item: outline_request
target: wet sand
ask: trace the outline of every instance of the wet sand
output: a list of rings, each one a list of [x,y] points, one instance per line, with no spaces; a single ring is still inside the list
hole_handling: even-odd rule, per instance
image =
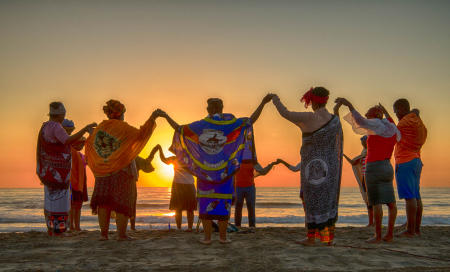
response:
[[[198,240],[203,237],[202,233],[190,233],[171,230],[140,230],[128,233],[137,239],[133,241],[119,242],[115,240],[115,233],[111,233],[110,241],[98,241],[100,231],[87,231],[68,237],[49,237],[43,232],[9,233],[0,233],[0,271],[180,271],[226,271],[374,271],[450,271],[450,227],[425,226],[421,237],[412,238],[395,238],[394,242],[371,245],[364,242],[373,234],[372,228],[343,227],[336,230],[336,245],[329,247],[321,246],[307,247],[293,243],[305,236],[305,228],[259,228],[253,233],[240,232],[228,234],[233,243],[224,245],[219,243],[217,232],[213,236],[213,243],[208,246],[200,244]]]

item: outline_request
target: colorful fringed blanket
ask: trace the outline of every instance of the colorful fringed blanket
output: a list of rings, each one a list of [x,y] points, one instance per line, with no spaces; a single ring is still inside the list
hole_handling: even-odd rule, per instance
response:
[[[224,181],[233,176],[240,167],[243,157],[243,153],[247,139],[247,135],[251,129],[251,124],[248,118],[236,118],[230,114],[223,114],[222,116],[216,115],[181,127],[180,131],[175,132],[172,145],[170,149],[177,157],[183,167],[202,180],[217,183]]]
[[[113,119],[102,121],[88,138],[86,142],[85,151],[87,162],[92,171],[96,177],[107,176],[120,170],[128,166],[138,155],[142,150],[151,136],[153,131],[156,126],[154,120],[149,120],[139,129],[135,128],[123,121]]]

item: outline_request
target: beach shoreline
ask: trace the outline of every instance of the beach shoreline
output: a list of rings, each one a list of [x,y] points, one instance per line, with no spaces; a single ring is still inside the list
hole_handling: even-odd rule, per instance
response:
[[[253,234],[245,231],[228,234],[233,243],[225,245],[219,244],[217,233],[213,234],[213,243],[209,246],[202,245],[197,241],[203,237],[202,233],[167,230],[140,230],[128,233],[134,237],[134,241],[119,242],[115,240],[115,232],[111,232],[110,241],[98,241],[100,231],[86,231],[67,237],[48,237],[46,232],[0,233],[0,271],[85,271],[89,270],[136,271],[177,271],[181,270],[192,271],[202,270],[207,271],[217,270],[242,271],[394,271],[450,271],[450,226],[425,226],[421,237],[412,239],[404,238],[396,238],[394,242],[371,245],[364,242],[373,234],[372,228],[358,227],[341,227],[336,229],[336,245],[330,247],[322,246],[306,247],[293,243],[305,236],[305,228],[279,227],[271,227],[257,228]]]

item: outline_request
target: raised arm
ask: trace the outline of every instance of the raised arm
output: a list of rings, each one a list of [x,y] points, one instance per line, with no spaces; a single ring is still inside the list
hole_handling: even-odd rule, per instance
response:
[[[343,98],[337,98],[336,103],[344,105],[348,107],[351,113],[347,115],[343,118],[352,126],[353,131],[358,134],[365,135],[378,135],[384,137],[391,137],[397,134],[397,141],[401,140],[401,135],[397,128],[388,114],[386,117],[390,118],[388,120],[382,119],[379,115],[372,118],[364,118],[353,106],[347,99]],[[379,106],[375,108],[370,108],[368,114],[374,109],[381,110]],[[370,115],[374,115],[373,113]]]
[[[96,123],[92,123],[85,126],[85,127],[76,133],[69,136],[65,142],[65,144],[67,144],[69,145],[75,142],[81,138],[86,132],[91,133],[92,133],[93,129],[98,125]]]
[[[146,173],[150,173],[154,171],[155,169],[152,164],[152,161],[156,152],[158,151],[158,146],[160,145],[156,145],[151,151],[148,157],[145,159],[138,156],[135,160],[137,169],[138,171],[140,170]]]
[[[380,102],[378,106],[379,108],[383,113],[385,115],[386,119],[393,120],[392,118],[384,106],[383,106]]]
[[[254,124],[258,119],[265,105],[272,100],[273,94],[267,94],[263,99],[258,107],[251,116],[250,119],[252,124]]]
[[[355,109],[351,102],[344,98],[340,97],[338,97],[335,101],[336,104],[335,107],[336,110],[339,110],[340,106],[342,106],[343,105],[348,107],[350,111],[354,111]]]
[[[161,146],[158,144],[154,147],[153,148],[150,153],[146,160],[148,160],[149,162],[153,162],[152,161],[154,158],[154,156]]]
[[[354,165],[354,161],[345,154],[343,154],[343,155],[348,162],[352,165]]]
[[[293,112],[288,110],[283,104],[277,95],[273,95],[272,101],[280,115],[284,118],[296,124],[300,123],[304,123],[310,114],[309,112]]]
[[[338,111],[341,105],[347,106],[356,124],[364,128],[368,128],[370,125],[366,118],[363,117],[354,107],[351,102],[344,98],[339,97],[334,101],[336,102],[335,111]]]
[[[258,163],[257,162],[254,166],[255,171],[260,175],[266,175],[273,167],[275,165],[279,163],[278,161],[274,161],[276,162],[272,162],[265,167],[264,168]]]
[[[177,131],[179,131],[180,127],[180,125],[169,116],[166,112],[162,111],[161,112],[161,117],[164,117],[172,128]]]
[[[157,146],[158,148],[161,161],[165,163],[166,164],[170,164],[175,162],[176,160],[176,156],[166,157],[165,156],[161,146],[159,145]]]
[[[277,162],[284,164],[288,169],[294,172],[297,172],[301,170],[301,162],[300,162],[295,166],[291,165],[283,160],[282,159],[278,159]]]

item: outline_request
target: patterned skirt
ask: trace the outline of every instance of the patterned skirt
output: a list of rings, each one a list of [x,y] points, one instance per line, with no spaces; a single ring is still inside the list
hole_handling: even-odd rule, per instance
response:
[[[49,233],[54,233],[56,234],[65,232],[67,228],[68,224],[68,215],[70,208],[70,189],[51,189],[47,186],[44,186],[44,212],[46,223]]]
[[[137,194],[136,184],[134,176],[129,173],[130,171],[122,170],[110,176],[102,177],[95,177],[95,185],[90,204],[93,214],[97,214],[98,207],[105,207],[129,217],[135,215]]]
[[[196,190],[194,184],[185,184],[181,183],[173,182],[172,186],[170,202],[169,209],[172,210],[183,210],[190,211],[197,210]]]

